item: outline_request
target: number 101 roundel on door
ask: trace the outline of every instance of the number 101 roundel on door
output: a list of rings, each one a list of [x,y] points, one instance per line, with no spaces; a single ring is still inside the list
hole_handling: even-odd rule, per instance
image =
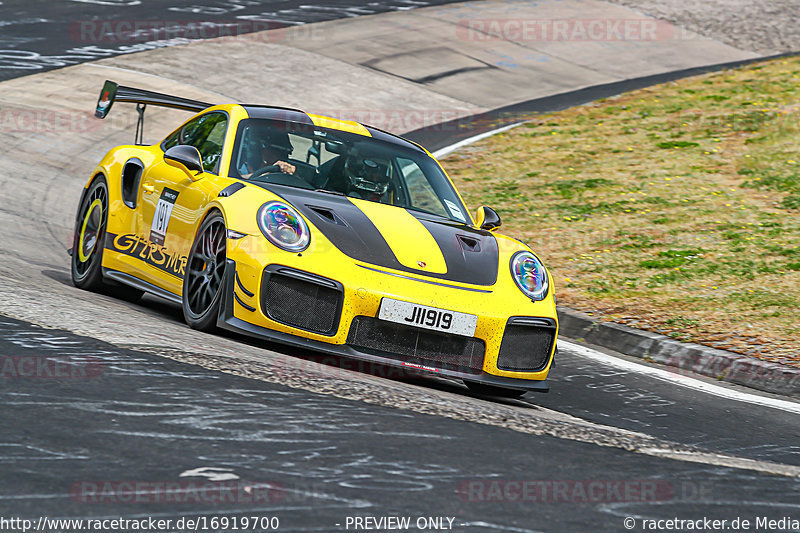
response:
[[[154,216],[151,227],[150,241],[159,245],[164,245],[167,230],[174,206],[178,196],[178,192],[168,188],[164,188],[156,207]]]

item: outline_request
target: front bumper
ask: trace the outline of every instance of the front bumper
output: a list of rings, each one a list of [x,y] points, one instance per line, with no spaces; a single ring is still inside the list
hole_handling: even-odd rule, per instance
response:
[[[335,328],[326,334],[315,333],[273,322],[263,310],[265,305],[261,298],[262,284],[254,285],[256,275],[244,276],[252,290],[240,297],[237,293],[246,290],[237,274],[237,263],[228,259],[224,294],[225,298],[218,320],[218,327],[243,334],[309,350],[402,369],[411,374],[435,375],[512,389],[545,392],[550,388],[546,380],[555,350],[555,341],[543,367],[533,372],[517,372],[504,370],[497,367],[498,353],[504,329],[516,318],[481,316],[483,329],[481,342],[486,344],[478,367],[467,368],[428,361],[405,360],[393,352],[384,354],[359,347],[348,334],[352,325],[358,317],[375,317],[377,312],[374,302],[371,309],[364,309],[364,294],[348,294],[344,286],[334,281],[341,287],[344,311],[340,307]],[[554,339],[557,331],[557,325],[554,319],[541,319],[553,328]],[[378,306],[382,295],[377,294]],[[246,301],[242,301],[247,296],[252,296]],[[268,266],[264,272],[271,270]]]

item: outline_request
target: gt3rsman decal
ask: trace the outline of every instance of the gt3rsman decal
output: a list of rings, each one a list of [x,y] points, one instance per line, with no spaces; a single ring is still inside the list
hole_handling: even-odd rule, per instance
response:
[[[117,252],[136,258],[176,277],[183,278],[188,257],[168,252],[163,246],[146,240],[139,236],[131,234],[116,235],[108,232],[106,236],[105,248]]]
[[[164,188],[157,204],[151,226],[150,241],[163,247],[168,226],[173,209],[179,193],[168,188]]]

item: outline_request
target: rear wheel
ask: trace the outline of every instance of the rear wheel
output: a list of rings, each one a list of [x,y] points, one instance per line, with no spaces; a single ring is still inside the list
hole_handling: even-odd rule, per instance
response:
[[[98,177],[94,181],[85,195],[79,207],[77,216],[72,251],[71,270],[73,284],[77,287],[88,290],[100,291],[103,287],[101,263],[108,211],[108,189],[104,177]]]
[[[465,381],[465,383],[471,392],[484,396],[488,396],[506,398],[518,398],[524,395],[528,391],[524,390],[512,389],[475,382]]]
[[[203,331],[211,331],[215,328],[222,301],[222,290],[226,261],[227,232],[223,217],[218,213],[210,216],[202,223],[191,249],[187,263],[182,295],[184,317],[190,327]]]
[[[136,301],[143,295],[143,291],[124,285],[108,282],[103,279],[102,268],[103,244],[105,240],[109,201],[108,188],[105,178],[100,176],[94,180],[79,206],[74,235],[71,263],[71,273],[73,284],[77,287],[87,290],[104,293],[130,301]]]

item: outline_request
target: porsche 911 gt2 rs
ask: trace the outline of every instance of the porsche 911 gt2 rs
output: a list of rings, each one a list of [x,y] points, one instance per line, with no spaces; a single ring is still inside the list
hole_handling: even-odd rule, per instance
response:
[[[189,326],[206,331],[219,327],[272,341],[421,372],[459,378],[478,392],[511,396],[530,390],[547,391],[546,378],[554,359],[558,326],[552,286],[546,267],[524,243],[497,233],[501,218],[491,209],[480,207],[474,220],[442,167],[424,148],[400,137],[360,124],[278,107],[232,104],[216,105],[118,85],[109,81],[103,87],[95,115],[104,119],[115,102],[136,102],[139,115],[135,144],[111,148],[88,179],[79,204],[72,250],[72,276],[75,286],[92,290],[111,289],[131,300],[147,292],[180,304]],[[142,144],[144,110],[148,105],[167,106],[197,113],[156,145]]]

